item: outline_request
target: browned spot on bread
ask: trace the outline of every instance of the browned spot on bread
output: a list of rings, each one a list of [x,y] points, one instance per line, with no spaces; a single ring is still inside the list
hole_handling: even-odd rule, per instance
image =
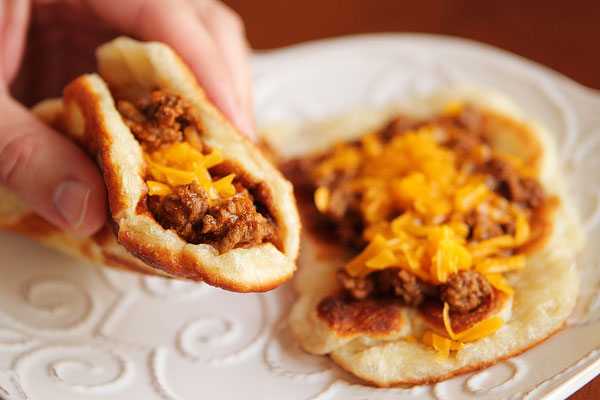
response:
[[[30,236],[36,238],[41,238],[49,236],[52,234],[60,231],[59,229],[41,217],[34,213],[30,213],[25,215],[10,225],[5,228],[9,230],[21,234]]]
[[[169,274],[179,276],[185,279],[197,280],[201,280],[195,271],[188,269],[179,262],[179,253],[176,254],[164,248],[159,248],[155,246],[151,246],[144,242],[136,236],[134,232],[126,231],[119,231],[117,240],[130,251],[133,255],[137,257],[147,264],[153,267],[158,268]]]
[[[402,305],[398,300],[390,298],[355,300],[348,300],[338,297],[325,297],[317,306],[317,310],[319,317],[326,321],[329,325],[331,329],[341,336],[363,333],[376,334],[385,334],[401,330],[403,324]]]
[[[496,313],[508,299],[507,295],[497,290],[494,290],[494,295],[487,299],[479,306],[473,310],[465,313],[455,312],[450,311],[450,315],[452,330],[457,333],[461,332],[471,327],[476,323],[489,317]],[[428,300],[419,307],[421,316],[432,325],[441,330],[445,330],[442,313],[443,309],[443,303],[436,300]]]

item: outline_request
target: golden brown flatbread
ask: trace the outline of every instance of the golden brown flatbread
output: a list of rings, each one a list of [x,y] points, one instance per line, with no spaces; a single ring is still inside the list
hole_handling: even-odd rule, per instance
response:
[[[0,193],[3,198],[0,223],[4,228],[27,234],[48,245],[97,263],[125,268],[141,272],[205,282],[229,290],[241,292],[264,291],[272,289],[292,277],[299,246],[299,221],[291,184],[263,157],[258,149],[235,130],[208,100],[190,71],[169,47],[158,42],[144,43],[122,37],[100,47],[97,52],[99,75],[93,74],[79,77],[65,88],[62,100],[46,101],[36,108],[38,115],[76,141],[98,160],[107,187],[110,209],[110,221],[99,233],[90,238],[76,238],[53,227],[31,212],[6,191]],[[217,192],[210,175],[206,184],[208,195],[195,185],[196,195],[210,196],[210,206],[221,213],[231,212],[223,224],[224,230],[245,218],[243,212],[235,211],[235,199],[245,197],[244,209],[252,210],[254,218],[240,234],[222,237],[237,239],[229,247],[220,245],[223,239],[214,233],[210,242],[199,234],[185,237],[178,231],[157,221],[156,214],[150,208],[151,197],[162,200],[164,196],[149,196],[147,181],[154,178],[149,156],[130,128],[129,122],[119,112],[116,102],[125,101],[129,104],[142,104],[155,92],[171,96],[165,101],[184,101],[202,130],[194,149],[190,150],[187,134],[176,143],[186,143],[187,152],[205,163],[210,151],[220,150],[219,164],[213,168],[220,168],[219,177],[230,175],[220,187],[231,191],[227,195]],[[261,224],[268,232],[264,239],[244,241],[243,233],[250,237],[252,228]],[[163,176],[163,183],[156,183],[164,188],[172,182]],[[173,183],[169,193],[176,192],[178,185]],[[206,166],[203,173],[216,174]],[[191,229],[203,230],[200,222]],[[158,149],[170,148],[170,142]],[[174,122],[179,126],[187,122]]]
[[[478,340],[466,341],[462,349],[455,351],[451,348],[447,357],[440,357],[440,352],[431,346],[431,331],[448,338],[442,319],[441,306],[436,306],[438,311],[422,312],[424,306],[410,307],[396,297],[379,297],[348,301],[348,296],[336,274],[356,254],[322,234],[314,231],[315,207],[312,202],[299,202],[304,227],[298,273],[295,282],[297,298],[290,315],[290,325],[293,334],[305,350],[314,354],[328,355],[338,364],[359,378],[379,386],[431,383],[488,366],[498,361],[521,353],[561,329],[574,306],[578,292],[578,276],[575,263],[575,255],[583,246],[584,238],[577,214],[565,189],[552,141],[543,126],[524,117],[517,107],[497,93],[474,87],[454,87],[426,98],[385,110],[355,112],[323,122],[308,124],[278,124],[265,129],[266,141],[286,166],[293,159],[312,159],[341,141],[351,142],[380,129],[393,117],[399,114],[418,120],[429,120],[444,113],[444,109],[455,102],[500,116],[493,120],[501,122],[488,127],[490,148],[520,159],[534,173],[548,197],[554,199],[536,240],[529,242],[521,251],[527,254],[524,268],[505,274],[514,295],[494,296],[494,304],[488,304],[475,318],[478,322],[500,317],[504,323],[496,332]],[[456,333],[471,325],[453,318],[451,324]],[[383,259],[374,257],[370,260],[376,264]],[[292,148],[284,144],[296,143]]]

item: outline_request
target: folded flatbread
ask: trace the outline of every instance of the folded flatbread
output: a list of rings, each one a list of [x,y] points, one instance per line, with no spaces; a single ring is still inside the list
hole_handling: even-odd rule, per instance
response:
[[[280,159],[288,177],[294,182],[304,230],[296,280],[297,299],[289,316],[292,333],[307,352],[328,355],[339,365],[364,380],[379,386],[436,382],[490,365],[522,352],[561,329],[574,306],[579,291],[575,256],[585,242],[576,212],[566,192],[551,138],[542,126],[526,119],[515,105],[496,93],[473,87],[455,87],[389,110],[355,112],[320,123],[275,125],[265,129],[266,140]]]
[[[74,140],[98,160],[107,187],[110,215],[107,225],[92,238],[77,238],[57,229],[30,211],[7,191],[1,191],[0,224],[7,229],[27,234],[48,245],[94,262],[152,274],[201,281],[229,290],[242,292],[270,290],[292,277],[299,246],[299,221],[291,184],[264,158],[256,147],[238,133],[207,99],[190,71],[169,47],[160,43],[142,43],[126,38],[119,38],[99,48],[97,54],[99,74],[82,75],[65,88],[62,99],[43,102],[34,111],[44,120]]]

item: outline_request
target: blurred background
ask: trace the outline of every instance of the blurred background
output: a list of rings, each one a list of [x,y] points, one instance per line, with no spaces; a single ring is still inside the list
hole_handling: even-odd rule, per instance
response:
[[[262,0],[258,1],[236,0],[223,1],[239,13],[246,23],[246,31],[251,46],[256,49],[269,49],[306,41],[334,36],[375,32],[419,32],[458,36],[486,43],[534,60],[566,75],[585,86],[600,89],[600,0],[561,1],[557,0],[453,0],[433,0],[413,1],[391,0],[308,0],[298,1]]]
[[[415,32],[457,36],[483,42],[517,54],[549,67],[588,87],[600,90],[600,0],[561,1],[557,0],[431,0],[413,1],[391,0],[305,0],[299,1],[263,0],[258,1],[238,0],[224,0],[228,5],[240,14],[246,25],[246,33],[251,46],[255,49],[271,49],[301,42],[335,36],[377,32]],[[600,376],[573,395],[570,400],[595,400],[600,398]]]

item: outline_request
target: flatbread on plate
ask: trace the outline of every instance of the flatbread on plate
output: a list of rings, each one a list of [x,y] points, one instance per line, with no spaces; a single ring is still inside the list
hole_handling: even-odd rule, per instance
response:
[[[398,114],[417,121],[435,119],[457,104],[497,116],[491,120],[500,122],[487,127],[489,147],[523,164],[534,174],[552,205],[544,215],[542,224],[538,224],[537,240],[531,240],[520,250],[527,255],[524,268],[505,273],[507,285],[497,284],[512,295],[495,292],[496,305],[475,319],[482,321],[501,321],[499,329],[478,340],[471,339],[449,346],[448,330],[443,323],[439,304],[436,324],[422,311],[424,306],[412,307],[393,296],[348,300],[348,292],[336,275],[357,253],[338,241],[330,240],[331,232],[318,232],[319,202],[328,196],[305,196],[310,201],[299,201],[304,230],[295,287],[298,295],[289,317],[292,333],[305,350],[314,354],[329,355],[337,364],[362,379],[379,386],[431,383],[491,365],[498,361],[521,353],[561,329],[575,304],[579,283],[574,257],[583,246],[584,238],[577,214],[566,191],[551,138],[543,126],[526,118],[515,105],[499,94],[480,88],[463,86],[443,90],[431,96],[385,110],[363,110],[325,121],[309,124],[279,124],[265,128],[265,139],[284,165],[302,165],[303,160],[324,160],[318,156],[340,142],[353,142],[368,134],[379,130]],[[382,252],[370,259],[374,268],[384,266],[389,253]],[[440,341],[436,346],[432,345],[432,333],[437,334]],[[363,139],[362,146],[369,144],[369,140]],[[292,148],[285,143],[295,143]]]

